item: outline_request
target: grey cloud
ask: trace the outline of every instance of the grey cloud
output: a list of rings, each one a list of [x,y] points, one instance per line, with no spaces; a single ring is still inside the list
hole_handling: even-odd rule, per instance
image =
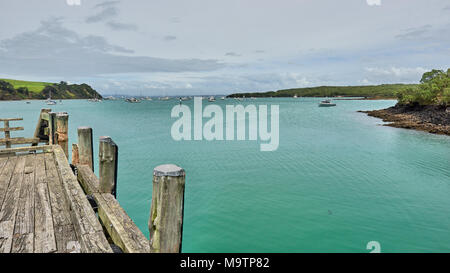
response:
[[[226,56],[237,57],[241,56],[241,55],[234,52],[228,52],[224,55]]]
[[[85,21],[87,23],[94,23],[101,22],[114,17],[118,15],[118,12],[116,8],[114,7],[107,7],[98,13],[94,15],[87,17]]]
[[[180,23],[181,21],[182,20],[178,17],[173,17],[168,20],[172,23]]]
[[[166,41],[172,41],[177,39],[177,37],[176,36],[168,35],[169,36],[165,36],[164,39]]]
[[[404,33],[397,35],[396,36],[397,39],[404,39],[402,40],[408,39],[412,39],[423,38],[431,31],[432,27],[431,25],[425,25],[420,27],[407,29]]]
[[[108,7],[113,6],[121,2],[119,1],[107,1],[100,3],[95,6],[95,8],[104,7]]]
[[[202,71],[208,71],[220,69],[225,65],[215,60],[185,59],[167,59],[142,56],[131,56],[117,55],[117,53],[125,54],[134,52],[132,50],[108,43],[105,38],[98,36],[90,36],[84,37],[62,26],[62,19],[54,18],[43,22],[37,30],[23,33],[12,38],[0,41],[0,73],[14,75],[14,74],[48,76],[92,76],[105,74],[124,73],[167,72]]]
[[[123,23],[117,21],[112,19],[119,15],[119,11],[116,6],[121,2],[119,1],[107,1],[96,5],[95,8],[102,10],[95,15],[89,16],[84,21],[89,24],[92,23],[106,22],[106,26],[113,30],[120,31],[135,31],[139,28],[136,25]]]
[[[136,25],[132,24],[127,24],[114,21],[111,21],[106,24],[109,28],[110,28],[114,30],[121,31],[135,31],[139,28]]]

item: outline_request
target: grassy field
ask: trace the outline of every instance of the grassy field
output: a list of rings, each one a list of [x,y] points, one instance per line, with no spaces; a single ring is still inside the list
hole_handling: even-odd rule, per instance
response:
[[[54,83],[40,82],[24,81],[18,80],[4,79],[0,79],[0,80],[5,81],[11,83],[14,87],[16,89],[23,87],[27,87],[30,92],[37,93],[41,92],[45,87],[46,86],[51,85]]]

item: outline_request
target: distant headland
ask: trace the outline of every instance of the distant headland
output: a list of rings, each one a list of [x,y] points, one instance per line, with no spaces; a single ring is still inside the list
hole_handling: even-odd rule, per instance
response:
[[[417,84],[381,84],[383,85],[363,86],[325,86],[315,87],[299,88],[287,89],[276,91],[245,93],[237,93],[227,96],[232,98],[237,97],[296,97],[294,96],[303,97],[359,97],[367,99],[394,99],[398,90],[417,87]]]
[[[102,97],[97,91],[87,84],[69,84],[63,81],[59,83],[37,82],[8,79],[0,79],[0,100],[17,100],[40,99],[47,99],[50,95],[52,99],[85,99],[96,98],[101,99]]]

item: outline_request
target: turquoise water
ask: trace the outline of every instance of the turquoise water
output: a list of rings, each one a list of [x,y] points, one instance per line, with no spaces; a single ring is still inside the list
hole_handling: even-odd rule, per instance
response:
[[[382,121],[355,111],[385,108],[394,105],[396,101],[338,101],[338,106],[333,108],[318,108],[318,98],[304,98],[297,100],[288,98],[249,100],[241,103],[276,104],[280,105],[280,146],[276,152],[260,152],[259,143],[247,141],[236,142],[173,141],[169,131],[174,120],[170,118],[170,111],[177,101],[155,101],[132,104],[119,101],[92,103],[85,101],[64,101],[62,105],[53,106],[53,111],[67,111],[70,115],[70,142],[76,142],[76,127],[81,126],[93,126],[97,149],[99,136],[110,135],[119,146],[119,167],[118,200],[146,236],[152,188],[152,171],[155,166],[165,163],[173,163],[185,168],[187,174],[183,252],[368,252],[365,245],[370,241],[379,241],[382,252],[450,252],[450,137],[381,126]],[[20,102],[0,102],[0,117],[23,117],[25,121],[13,123],[26,128],[25,132],[14,133],[18,136],[32,136],[40,109],[49,107],[41,101],[33,101],[30,105]],[[229,100],[215,102],[220,105],[237,103]]]

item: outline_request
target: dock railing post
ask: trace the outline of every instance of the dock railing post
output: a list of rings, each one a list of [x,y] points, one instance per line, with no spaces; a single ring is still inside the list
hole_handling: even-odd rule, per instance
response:
[[[55,121],[56,127],[56,134],[57,144],[61,146],[67,158],[68,158],[69,154],[68,149],[68,122],[69,116],[66,112],[61,112],[56,114],[56,123]]]
[[[182,248],[182,238],[183,224],[184,204],[185,182],[185,170],[175,165],[169,164],[159,166],[154,169],[153,178],[153,187],[151,209],[149,222],[150,240],[150,253],[180,253]]]
[[[94,172],[93,155],[93,139],[92,134],[93,136],[92,128],[88,127],[79,127],[77,131],[78,131],[78,153],[79,157],[78,160],[78,164],[83,165],[88,165]]]
[[[101,136],[99,143],[99,184],[100,192],[105,193],[111,193],[116,198],[117,173],[118,153],[118,147],[111,138],[106,136]]]

